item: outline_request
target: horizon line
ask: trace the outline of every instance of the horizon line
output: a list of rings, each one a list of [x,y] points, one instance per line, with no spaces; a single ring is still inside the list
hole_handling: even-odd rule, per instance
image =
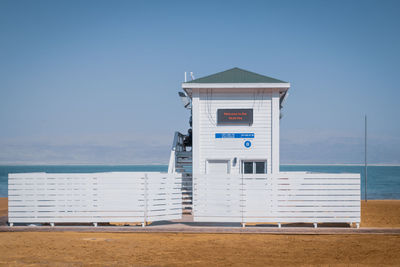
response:
[[[114,164],[108,163],[24,163],[26,164],[20,163],[0,163],[0,166],[169,166],[165,163],[142,163],[138,164],[134,163],[118,163]],[[365,166],[364,164],[360,163],[335,163],[331,164],[327,163],[284,163],[279,166]],[[384,166],[400,167],[400,163],[379,163],[375,164],[371,163],[366,166]]]

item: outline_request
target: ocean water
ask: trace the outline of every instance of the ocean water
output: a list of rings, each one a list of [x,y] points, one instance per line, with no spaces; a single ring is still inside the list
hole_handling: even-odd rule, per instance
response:
[[[15,166],[2,165],[0,168],[0,197],[7,197],[8,187],[8,173],[39,172],[58,173],[87,173],[96,172],[131,171],[166,172],[169,166],[165,165],[118,165],[114,166],[108,165],[72,165],[26,166],[19,165]],[[400,199],[400,166],[368,166],[367,195],[368,199]],[[364,198],[364,166],[334,165],[281,165],[281,171],[306,171],[317,172],[340,173],[361,173],[361,184],[362,198]]]

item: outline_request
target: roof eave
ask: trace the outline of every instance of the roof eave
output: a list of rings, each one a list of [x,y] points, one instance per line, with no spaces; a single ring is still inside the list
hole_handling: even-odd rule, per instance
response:
[[[223,89],[224,88],[228,89],[235,88],[277,88],[286,89],[286,90],[290,88],[290,83],[182,83],[182,88],[184,89],[205,88],[219,88]]]

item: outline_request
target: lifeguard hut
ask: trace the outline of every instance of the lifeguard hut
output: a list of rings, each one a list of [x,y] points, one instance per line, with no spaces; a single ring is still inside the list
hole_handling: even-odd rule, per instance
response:
[[[290,87],[290,83],[237,68],[229,70],[187,82],[182,84],[182,88],[192,100],[193,132],[193,174],[265,173],[279,173],[279,123],[283,101]]]
[[[183,134],[176,133],[170,161],[169,172],[183,172],[182,194],[184,206],[189,213],[193,207],[194,221],[221,221],[254,222],[297,222],[314,222],[316,227],[318,222],[359,222],[360,178],[360,174],[320,174],[301,172],[280,172],[280,120],[282,116],[281,110],[291,83],[238,68],[233,68],[228,70],[182,83],[182,88],[185,93],[180,93],[181,97],[188,97],[186,107],[191,107],[192,149],[185,149]]]

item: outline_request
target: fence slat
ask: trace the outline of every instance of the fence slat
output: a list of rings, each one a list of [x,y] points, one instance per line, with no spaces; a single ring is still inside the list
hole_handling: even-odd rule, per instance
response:
[[[152,221],[161,220],[166,220],[170,218],[178,219],[181,215],[182,206],[181,183],[181,175],[164,173],[126,172],[112,172],[108,173],[27,173],[9,174],[9,222],[16,223],[62,223],[72,222],[76,223],[97,222],[142,222],[146,220],[145,213],[145,198],[147,193],[147,212]],[[147,190],[145,195],[145,185]]]
[[[316,223],[329,222],[360,222],[360,174],[347,174],[292,172],[286,172],[277,174],[257,175],[238,174],[214,175],[206,174],[193,176],[194,183],[194,221],[227,222],[310,222]]]

